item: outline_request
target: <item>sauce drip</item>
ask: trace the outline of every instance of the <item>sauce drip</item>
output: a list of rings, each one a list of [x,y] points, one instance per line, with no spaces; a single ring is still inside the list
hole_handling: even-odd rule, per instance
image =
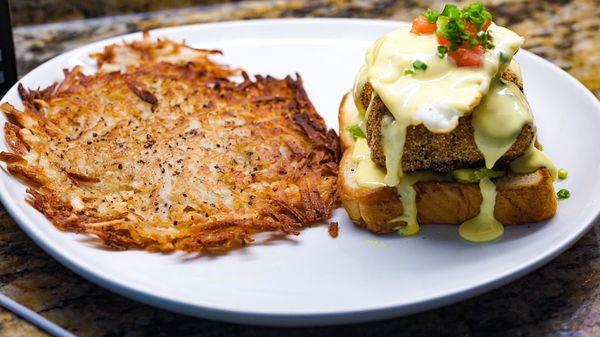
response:
[[[488,93],[473,113],[472,123],[474,130],[474,137],[476,145],[483,155],[485,160],[485,164],[487,168],[491,169],[499,158],[505,154],[516,140],[524,126],[533,122],[529,106],[525,97],[518,87],[513,82],[506,82],[501,79],[493,80],[493,82]]]
[[[494,218],[494,212],[496,197],[496,186],[488,177],[480,180],[479,184],[482,197],[482,202],[480,206],[480,211],[478,215],[462,223],[459,228],[459,235],[468,241],[477,242],[484,242],[496,239],[502,236],[504,232],[504,228],[502,224]]]
[[[552,177],[553,181],[556,181],[558,177],[558,171],[556,167],[553,162],[549,159],[547,155],[540,150],[535,147],[533,143],[532,143],[529,148],[524,154],[513,161],[510,165],[512,171],[519,173],[529,173],[535,171],[541,167],[545,167],[549,170]]]
[[[384,182],[385,171],[371,160],[369,147],[365,139],[360,138],[355,142],[352,154],[353,160],[358,163],[355,170],[355,178],[358,185],[364,188],[374,188],[387,186]]]

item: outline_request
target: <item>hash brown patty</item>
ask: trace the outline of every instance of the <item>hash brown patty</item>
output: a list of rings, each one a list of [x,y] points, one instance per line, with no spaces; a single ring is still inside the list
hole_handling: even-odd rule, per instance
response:
[[[256,76],[254,80],[244,73],[213,62],[208,57],[218,51],[200,50],[167,40],[153,41],[146,33],[143,40],[106,47],[103,52],[95,55],[99,70],[88,76],[80,66],[65,72],[65,79],[45,89],[31,90],[18,87],[25,108],[21,110],[7,103],[0,106],[11,122],[5,123],[5,137],[11,151],[0,154],[9,171],[30,184],[28,201],[62,230],[95,235],[107,245],[116,249],[136,248],[157,251],[183,250],[188,251],[221,250],[252,242],[253,235],[259,232],[297,234],[300,227],[329,218],[337,203],[336,184],[340,152],[337,134],[326,127],[305,93],[300,76],[279,78]],[[236,74],[242,76],[236,81],[231,78]]]

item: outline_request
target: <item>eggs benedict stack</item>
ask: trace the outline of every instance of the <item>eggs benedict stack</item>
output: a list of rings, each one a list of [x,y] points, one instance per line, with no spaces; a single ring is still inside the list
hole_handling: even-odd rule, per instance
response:
[[[503,235],[503,225],[537,222],[555,216],[557,203],[552,184],[557,175],[555,165],[540,151],[536,136],[536,129],[529,105],[524,95],[520,67],[513,57],[523,43],[523,38],[511,31],[493,23],[491,15],[480,2],[459,9],[456,5],[446,5],[442,12],[428,10],[414,20],[412,26],[398,29],[379,38],[366,54],[366,62],[358,72],[353,91],[345,96],[340,107],[340,136],[344,154],[340,167],[339,192],[343,204],[354,222],[374,232],[398,231],[402,235],[418,234],[420,223],[460,224],[459,234],[467,240],[481,242],[495,239]]]

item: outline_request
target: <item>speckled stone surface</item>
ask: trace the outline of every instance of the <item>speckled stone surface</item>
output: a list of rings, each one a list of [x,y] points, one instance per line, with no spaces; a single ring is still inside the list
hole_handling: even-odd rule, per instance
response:
[[[146,306],[111,293],[79,277],[49,257],[24,234],[4,210],[0,208],[0,292],[24,304],[78,335],[89,336],[409,336],[600,336],[600,223],[570,249],[542,268],[504,287],[458,304],[412,316],[365,324],[322,328],[282,329],[232,325],[183,316]],[[42,25],[16,27],[14,32],[20,74],[24,74],[42,62],[62,52],[93,41],[142,29],[194,23],[257,18],[323,16],[381,18],[408,21],[428,6],[440,6],[441,1],[388,1],[255,1],[215,5]],[[528,38],[524,47],[566,69],[600,97],[600,0],[526,1],[495,0],[487,2],[498,21]],[[0,310],[0,336],[40,336],[45,334],[9,312]]]

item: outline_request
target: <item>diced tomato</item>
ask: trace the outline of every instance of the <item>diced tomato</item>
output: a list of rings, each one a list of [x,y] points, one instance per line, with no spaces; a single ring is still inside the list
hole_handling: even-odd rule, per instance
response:
[[[489,20],[482,26],[482,31],[484,31],[484,32],[488,29],[492,22],[493,21]]]
[[[448,52],[448,56],[452,58],[455,62],[458,67],[479,67],[483,65],[482,55],[486,52],[482,45],[473,46],[463,43],[464,44],[456,49],[456,50]]]
[[[475,37],[478,31],[474,24],[473,23],[469,21],[465,21],[464,23],[465,27],[465,30],[470,36]]]
[[[439,44],[448,47],[450,47],[451,44],[449,40],[445,38],[438,35],[437,34],[437,39]]]
[[[465,21],[465,30],[469,32],[472,37],[474,37],[477,35],[478,31],[474,24],[473,23],[469,21]],[[485,31],[484,32],[488,29],[491,24],[491,22],[489,19],[482,27],[481,31]]]
[[[458,67],[466,67],[464,66],[478,67],[483,64],[482,56],[485,52],[484,47],[480,45],[472,46],[466,42],[462,42],[464,43],[454,51],[448,51],[448,56],[452,58],[455,62]],[[449,40],[443,37],[437,36],[438,43],[449,48],[451,44]]]
[[[434,33],[437,29],[437,25],[434,23],[429,23],[429,21],[424,17],[420,15],[413,21],[412,25],[411,32],[417,34],[430,34]]]

